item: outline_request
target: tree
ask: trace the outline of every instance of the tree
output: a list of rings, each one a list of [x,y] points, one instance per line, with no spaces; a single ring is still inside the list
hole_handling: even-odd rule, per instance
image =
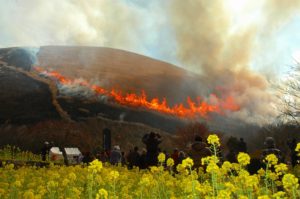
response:
[[[279,97],[282,103],[279,109],[280,113],[279,118],[281,118],[284,122],[293,123],[299,126],[300,122],[300,63],[298,63],[294,68],[293,66],[291,71],[283,82],[279,85],[277,87],[279,91]]]

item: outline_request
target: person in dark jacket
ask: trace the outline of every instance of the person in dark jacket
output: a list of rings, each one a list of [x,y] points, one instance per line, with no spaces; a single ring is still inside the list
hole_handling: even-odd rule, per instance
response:
[[[277,156],[279,162],[284,162],[284,158],[280,150],[277,148],[276,147],[275,141],[273,137],[267,137],[264,142],[265,147],[266,148],[262,150],[262,154],[261,158],[262,162],[266,157],[267,155],[272,154],[276,155],[276,158]]]
[[[196,135],[194,143],[192,144],[188,153],[188,155],[192,160],[193,158],[194,164],[194,168],[199,168],[201,165],[201,159],[203,158],[211,155],[211,152],[206,143],[203,142],[201,137]]]
[[[86,153],[85,151],[83,158],[82,157],[82,162],[85,164],[87,164],[93,161],[94,159],[92,155],[88,150]]]
[[[239,152],[242,152],[247,153],[247,145],[243,138],[240,138],[239,145]]]
[[[298,163],[298,156],[296,151],[295,151],[297,144],[297,142],[295,138],[293,138],[290,142],[290,139],[287,143],[288,146],[290,150],[290,157],[291,163],[293,167],[297,165],[296,164]]]
[[[176,147],[173,151],[172,155],[171,156],[171,157],[174,161],[174,166],[176,167],[179,163],[179,151]]]
[[[140,155],[138,151],[138,147],[137,146],[131,151],[130,151],[127,157],[128,164],[128,168],[131,169],[135,166],[136,167],[140,166],[139,165]]]
[[[50,143],[46,141],[46,143],[45,141],[41,151],[42,159],[42,161],[46,161],[47,157],[49,156],[49,152],[51,148],[50,144],[48,144]]]
[[[143,147],[142,152],[139,159],[139,168],[142,169],[146,169],[148,167],[147,162],[147,152],[145,148],[144,149]]]
[[[153,166],[157,165],[158,161],[157,159],[158,153],[158,146],[162,141],[161,137],[159,134],[152,132],[149,134],[145,134],[142,139],[142,142],[146,145],[147,153],[147,165],[149,166]]]

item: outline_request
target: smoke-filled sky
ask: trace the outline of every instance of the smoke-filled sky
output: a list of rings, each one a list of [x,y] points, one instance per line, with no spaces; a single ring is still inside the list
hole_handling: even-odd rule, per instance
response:
[[[274,101],[273,96],[268,93],[269,81],[284,74],[297,59],[300,63],[300,0],[262,0],[258,1],[248,0],[150,0],[53,0],[49,1],[33,0],[0,0],[0,28],[0,47],[21,46],[64,45],[80,45],[113,47],[131,51],[175,64],[195,72],[203,74],[212,85],[216,87],[222,85],[224,91],[239,98],[239,102],[249,109],[239,112],[239,116],[250,116],[254,110],[266,119],[265,115],[275,115],[272,109],[267,109]],[[260,99],[260,102],[253,103],[253,99]]]

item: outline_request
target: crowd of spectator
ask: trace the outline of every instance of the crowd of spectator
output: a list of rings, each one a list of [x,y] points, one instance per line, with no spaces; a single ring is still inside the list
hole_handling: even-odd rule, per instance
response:
[[[201,159],[212,154],[211,148],[209,146],[200,136],[195,136],[194,141],[190,144],[191,145],[182,151],[175,147],[171,153],[161,150],[160,145],[163,141],[161,136],[153,132],[144,135],[141,140],[145,146],[145,148],[140,149],[136,146],[131,149],[126,153],[122,151],[120,146],[118,145],[113,146],[111,150],[105,150],[93,156],[90,152],[84,153],[79,162],[88,163],[96,158],[103,162],[110,162],[110,164],[115,165],[121,164],[126,166],[130,169],[137,167],[141,169],[145,169],[158,164],[158,160],[157,158],[160,152],[162,152],[166,155],[166,159],[170,157],[174,160],[174,164],[175,166],[182,162],[185,158],[189,157],[194,160],[194,167],[196,168],[201,167]],[[227,149],[228,151],[224,156],[223,151],[219,150],[217,155],[219,156],[221,161],[237,162],[237,155],[241,152],[248,153],[247,144],[243,138],[238,139],[233,137],[227,141]],[[254,168],[261,166],[264,158],[270,154],[275,154],[280,162],[287,162],[286,159],[280,150],[276,147],[276,143],[274,137],[266,137],[264,143],[264,148],[261,149],[261,154],[259,158],[254,158],[252,163]],[[287,144],[290,149],[289,163],[294,167],[298,162],[298,156],[294,149],[296,148],[297,143],[296,139],[287,142]],[[49,143],[45,143],[42,153],[43,159],[49,148]]]

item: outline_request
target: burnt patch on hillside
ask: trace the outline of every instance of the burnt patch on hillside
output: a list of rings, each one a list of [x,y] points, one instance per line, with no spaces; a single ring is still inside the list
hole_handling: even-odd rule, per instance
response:
[[[21,124],[32,123],[45,120],[52,119],[59,119],[60,117],[52,103],[52,95],[48,85],[45,83],[36,80],[22,73],[4,66],[0,64],[0,123],[10,123]]]
[[[137,123],[141,123],[170,133],[175,132],[177,128],[182,127],[187,124],[186,122],[175,117],[169,116],[164,115],[159,113],[149,111],[142,109],[136,109],[97,101],[88,100],[84,100],[79,98],[59,97],[57,100],[63,109],[70,115],[71,119],[76,121],[83,120],[90,117],[102,117],[117,121],[121,121]]]

